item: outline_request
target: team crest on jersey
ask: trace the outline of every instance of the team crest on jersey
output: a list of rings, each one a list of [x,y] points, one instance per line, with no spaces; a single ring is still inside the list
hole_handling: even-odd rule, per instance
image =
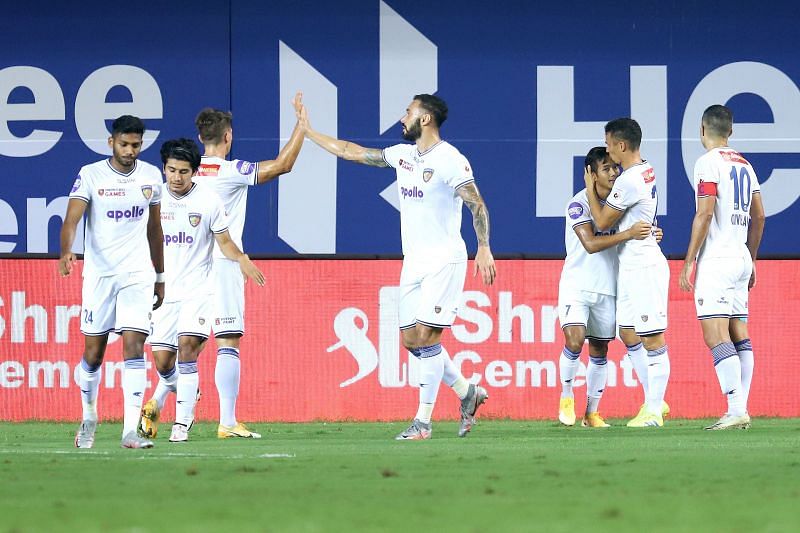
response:
[[[701,307],[703,305],[704,301],[703,297],[698,299],[698,303]]]
[[[80,176],[78,176],[75,181],[71,190],[71,194],[72,193],[76,192],[79,188],[81,184],[81,180]]]
[[[430,181],[434,173],[434,169],[429,168],[425,168],[423,172],[423,179],[426,183]]]
[[[649,316],[647,315],[643,315],[642,314],[641,319],[643,322],[647,322],[649,318]]]
[[[189,218],[189,222],[192,227],[197,227],[201,220],[202,216],[200,213],[189,213],[188,218]]]
[[[153,192],[153,187],[150,185],[141,185],[141,190],[145,199],[149,201],[151,199]]]

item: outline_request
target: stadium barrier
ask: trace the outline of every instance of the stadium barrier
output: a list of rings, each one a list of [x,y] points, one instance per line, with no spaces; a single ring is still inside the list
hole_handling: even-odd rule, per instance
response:
[[[396,307],[400,260],[265,260],[257,262],[268,278],[266,287],[246,284],[246,334],[241,347],[242,383],[237,414],[246,421],[379,420],[407,419],[416,411],[416,361],[400,346]],[[519,419],[555,418],[559,398],[558,360],[563,344],[556,309],[561,260],[504,260],[498,262],[498,283],[488,288],[469,272],[458,320],[442,342],[467,378],[488,388],[490,398],[481,415]],[[78,420],[80,416],[79,392],[73,376],[82,352],[83,338],[79,331],[81,274],[59,278],[54,260],[2,260],[0,270],[0,419],[17,421],[29,419]],[[757,358],[749,411],[756,416],[800,416],[792,381],[800,372],[800,362],[780,339],[795,339],[798,325],[782,316],[800,301],[798,261],[759,261],[757,286],[751,294],[750,334]],[[725,409],[709,353],[703,343],[690,294],[679,291],[677,281],[681,262],[671,261],[668,343],[673,370],[666,396],[675,417],[719,416]],[[609,379],[600,410],[609,417],[635,414],[643,396],[620,342],[613,341],[609,353]],[[104,363],[99,408],[101,419],[121,419],[121,342],[112,336]],[[217,419],[217,397],[214,381],[215,348],[211,341],[200,357],[201,390],[205,393],[196,413],[200,420]],[[443,385],[434,418],[457,418],[458,398]],[[576,409],[583,409],[585,388],[583,363],[576,382]],[[148,348],[148,397],[157,378]],[[163,414],[170,420],[174,411],[174,396]]]

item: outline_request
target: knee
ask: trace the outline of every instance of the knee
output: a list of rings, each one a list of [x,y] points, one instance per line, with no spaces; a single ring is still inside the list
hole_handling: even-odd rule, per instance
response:
[[[127,338],[123,340],[123,350],[125,355],[130,356],[144,355],[144,337],[140,338],[136,337],[137,338]]]
[[[182,362],[192,362],[197,360],[200,352],[201,344],[188,340],[183,340],[182,337],[179,341],[178,360]]]
[[[92,368],[96,368],[102,365],[104,352],[100,350],[87,348],[86,348],[84,352],[83,358],[86,362],[88,366]]]
[[[565,347],[569,350],[574,353],[581,353],[585,339],[584,335],[581,333],[569,331],[565,331]]]

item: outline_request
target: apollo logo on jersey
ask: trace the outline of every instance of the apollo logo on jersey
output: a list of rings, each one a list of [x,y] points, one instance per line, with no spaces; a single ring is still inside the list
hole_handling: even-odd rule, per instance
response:
[[[188,235],[184,232],[179,232],[178,234],[172,235],[165,234],[164,239],[165,247],[171,244],[176,245],[190,245],[194,243],[194,238],[190,235]]]
[[[134,220],[142,217],[145,211],[144,208],[137,206],[133,206],[127,210],[111,210],[107,211],[107,217],[117,221],[124,219]]]
[[[405,199],[409,198],[420,199],[424,198],[424,194],[422,190],[415,186],[409,189],[410,188],[402,187],[400,188],[400,192],[401,196]]]

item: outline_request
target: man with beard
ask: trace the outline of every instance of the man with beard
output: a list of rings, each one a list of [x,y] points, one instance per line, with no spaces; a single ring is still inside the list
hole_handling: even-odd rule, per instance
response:
[[[456,148],[441,139],[439,131],[449,112],[446,103],[435,95],[419,94],[414,97],[401,121],[404,139],[416,144],[400,144],[381,149],[367,148],[328,136],[311,129],[305,108],[300,113],[300,121],[305,128],[307,137],[324,149],[340,158],[368,165],[396,169],[400,204],[402,247],[404,256],[400,282],[399,317],[403,345],[420,361],[420,399],[418,411],[411,425],[397,436],[396,440],[420,440],[432,438],[431,417],[441,380],[452,387],[461,401],[461,420],[458,435],[463,438],[471,430],[477,409],[489,396],[484,388],[468,383],[453,363],[440,341],[443,329],[450,327],[455,319],[467,268],[466,246],[460,233],[462,205],[466,203],[472,214],[478,245],[475,261],[474,276],[479,270],[485,285],[491,285],[497,275],[489,243],[489,220],[487,208],[477,188],[469,162]]]
[[[113,156],[83,167],[73,185],[61,233],[61,255],[58,266],[61,276],[71,275],[76,259],[72,249],[78,223],[86,213],[85,247],[83,277],[81,327],[85,340],[85,347],[78,376],[83,408],[82,422],[75,439],[77,448],[92,448],[98,419],[96,403],[101,377],[101,368],[110,332],[114,331],[122,336],[124,366],[122,376],[124,411],[121,446],[127,448],[150,448],[154,443],[137,435],[136,428],[146,382],[144,343],[150,329],[150,312],[161,305],[164,295],[163,237],[160,216],[162,182],[159,170],[155,166],[137,160],[143,144],[144,123],[137,117],[125,115],[114,120],[108,141]],[[157,300],[153,306],[154,292]]]

